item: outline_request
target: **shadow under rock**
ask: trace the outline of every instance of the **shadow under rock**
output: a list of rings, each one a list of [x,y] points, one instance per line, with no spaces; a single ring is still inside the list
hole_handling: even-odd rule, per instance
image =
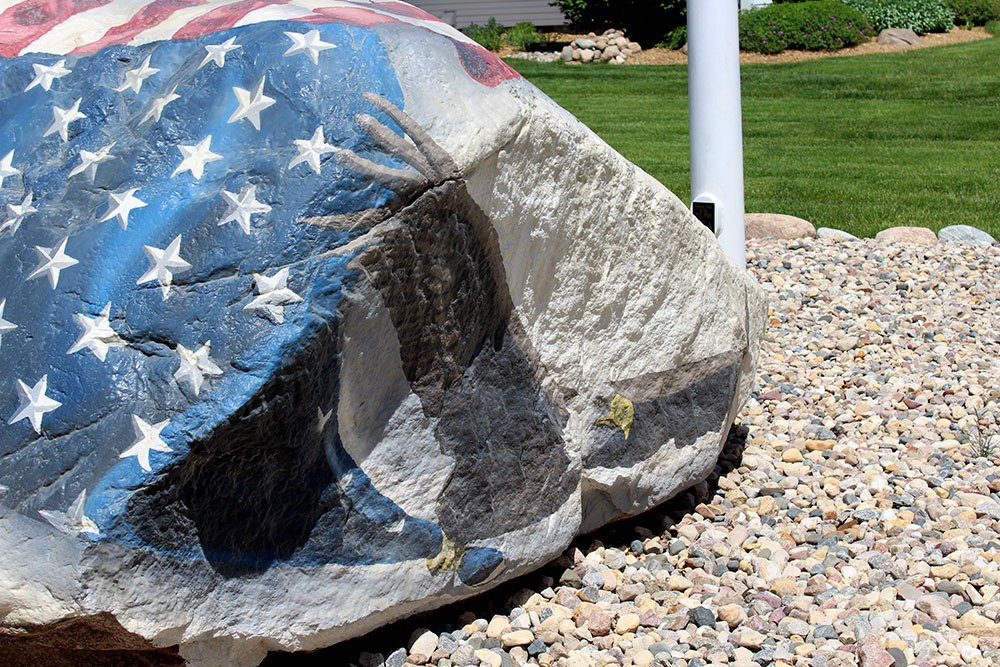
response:
[[[512,609],[521,605],[534,593],[556,585],[572,571],[573,563],[570,555],[576,549],[586,554],[602,546],[613,547],[638,555],[633,547],[641,547],[642,540],[655,536],[662,536],[672,526],[694,511],[696,507],[712,498],[717,492],[719,479],[741,466],[749,429],[745,425],[733,424],[714,468],[707,479],[644,513],[614,522],[575,539],[562,556],[533,572],[507,582],[477,596],[391,624],[360,637],[312,652],[270,652],[261,667],[308,667],[334,664],[359,665],[361,653],[388,655],[401,648],[407,648],[414,631],[428,629],[438,634],[455,631],[476,618],[490,619],[494,615],[508,615]]]

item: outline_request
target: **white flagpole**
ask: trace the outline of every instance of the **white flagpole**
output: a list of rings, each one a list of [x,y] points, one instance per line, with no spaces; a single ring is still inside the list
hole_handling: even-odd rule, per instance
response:
[[[740,266],[745,266],[744,193],[738,20],[739,2],[732,0],[687,0],[687,8],[692,210],[701,221],[712,227],[724,251]]]

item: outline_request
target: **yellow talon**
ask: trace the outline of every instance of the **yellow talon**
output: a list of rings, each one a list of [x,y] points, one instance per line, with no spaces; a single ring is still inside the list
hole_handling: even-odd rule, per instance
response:
[[[464,546],[459,546],[442,532],[442,544],[439,553],[432,559],[427,559],[426,562],[428,569],[432,574],[436,574],[450,570],[457,571],[466,547]]]
[[[627,441],[634,419],[634,406],[631,400],[616,394],[611,401],[610,412],[608,416],[595,421],[595,425],[599,425],[608,426],[614,428],[621,428],[625,435]]]

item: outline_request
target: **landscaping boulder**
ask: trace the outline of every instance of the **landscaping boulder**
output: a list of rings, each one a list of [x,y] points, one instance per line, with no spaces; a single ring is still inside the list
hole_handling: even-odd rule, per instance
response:
[[[970,225],[950,225],[939,230],[938,235],[939,240],[946,242],[968,243],[986,245],[990,245],[996,242],[996,239],[986,232]]]
[[[815,238],[817,234],[814,226],[808,221],[791,215],[768,213],[746,213],[745,218],[745,235],[747,239],[762,238],[780,239]]]
[[[401,2],[150,4],[73,19],[74,4],[0,15],[0,86],[0,301],[0,623],[38,635],[71,618],[79,628],[121,626],[122,649],[172,647],[193,664],[255,665],[271,650],[313,650],[473,594],[549,562],[577,536],[612,520],[642,512],[708,477],[735,416],[750,394],[767,308],[762,290],[676,198],[498,59],[448,26]]]
[[[834,228],[821,227],[816,230],[818,238],[826,238],[838,241],[854,241],[859,240],[858,237],[845,231]]]
[[[937,242],[937,236],[930,228],[911,226],[898,226],[896,227],[888,228],[877,233],[875,239],[879,241],[892,242],[918,243],[919,244],[933,244]]]
[[[911,46],[920,44],[920,38],[913,30],[904,28],[889,28],[881,31],[877,38],[877,43],[884,45]]]

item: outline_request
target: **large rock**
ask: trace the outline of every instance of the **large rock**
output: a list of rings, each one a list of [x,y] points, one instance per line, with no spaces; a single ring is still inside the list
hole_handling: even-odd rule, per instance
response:
[[[959,224],[947,226],[939,230],[938,235],[939,240],[944,242],[967,243],[983,245],[990,245],[996,242],[996,239],[988,233],[975,227],[968,225]]]
[[[875,239],[879,241],[888,242],[898,242],[924,244],[932,244],[937,243],[937,236],[933,231],[925,227],[909,226],[897,226],[882,230],[876,234]]]
[[[918,45],[920,42],[920,38],[913,30],[904,28],[889,28],[881,31],[877,38],[877,43],[882,45],[909,46]]]
[[[745,218],[745,236],[749,239],[780,239],[813,238],[817,236],[815,227],[808,221],[798,217],[784,214],[764,213],[746,213]]]
[[[708,476],[735,415],[749,394],[766,310],[763,293],[679,200],[494,57],[454,30],[402,2],[150,4],[84,12],[60,4],[0,15],[0,201],[7,211],[0,245],[2,314],[0,478],[0,611],[5,625],[41,625],[108,612],[144,646],[174,646],[194,664],[255,664],[271,649],[315,649],[477,592],[546,563],[580,533],[658,504]]]

